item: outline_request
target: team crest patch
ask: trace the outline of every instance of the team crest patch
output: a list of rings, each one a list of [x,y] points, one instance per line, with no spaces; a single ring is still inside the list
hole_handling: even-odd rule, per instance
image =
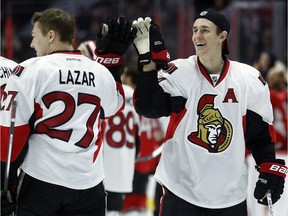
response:
[[[211,153],[218,153],[223,151],[228,148],[231,142],[233,130],[231,123],[226,119],[222,115],[219,109],[214,108],[214,100],[217,95],[211,95],[207,94],[202,96],[199,101],[197,110],[198,118],[198,122],[197,131],[193,132],[188,136],[188,140],[192,143],[202,147],[206,149]]]
[[[12,75],[16,75],[16,76],[20,77],[20,76],[24,69],[24,67],[20,65],[19,65],[15,67],[12,72]]]

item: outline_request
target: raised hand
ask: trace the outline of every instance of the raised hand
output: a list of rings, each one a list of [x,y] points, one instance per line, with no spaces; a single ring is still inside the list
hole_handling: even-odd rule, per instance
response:
[[[133,41],[136,36],[136,28],[133,28],[131,22],[125,20],[124,17],[120,17],[119,19],[113,18],[110,20],[108,24],[102,24],[100,31],[97,36],[95,53],[97,57],[96,56],[96,61],[108,67],[118,66],[123,63],[123,56],[129,46]]]
[[[134,21],[132,26],[137,29],[137,33],[136,37],[133,42],[137,52],[139,56],[138,61],[138,70],[143,72],[143,66],[150,64],[152,60],[156,65],[156,69],[167,69],[169,60],[170,60],[170,56],[167,50],[166,51],[165,43],[162,37],[159,26],[157,24],[153,23],[150,17],[147,17],[144,19],[141,17]]]

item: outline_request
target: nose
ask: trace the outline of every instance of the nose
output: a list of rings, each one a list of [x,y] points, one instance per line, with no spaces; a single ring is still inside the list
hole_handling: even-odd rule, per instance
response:
[[[198,30],[194,32],[194,36],[197,37],[201,37],[202,33],[201,35],[201,31]]]
[[[193,32],[192,37],[192,41],[195,41],[200,39],[201,35],[199,32],[200,31],[195,31],[197,32]]]
[[[34,48],[34,46],[33,39],[30,44],[30,47],[33,48]]]

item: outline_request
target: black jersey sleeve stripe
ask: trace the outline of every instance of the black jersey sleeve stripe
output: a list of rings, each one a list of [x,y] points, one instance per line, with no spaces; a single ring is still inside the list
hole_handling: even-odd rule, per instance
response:
[[[275,151],[273,138],[273,134],[271,134],[270,126],[267,122],[263,121],[262,117],[258,114],[250,110],[248,110],[246,116],[246,130],[245,139],[247,147],[250,149],[257,165],[259,165],[264,162],[268,161],[272,161],[275,160]]]

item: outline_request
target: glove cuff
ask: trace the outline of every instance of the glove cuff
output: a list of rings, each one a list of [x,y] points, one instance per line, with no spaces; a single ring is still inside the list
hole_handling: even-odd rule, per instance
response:
[[[150,52],[148,52],[144,54],[140,54],[138,58],[138,64],[137,69],[139,72],[143,72],[143,66],[148,64],[152,61],[151,60],[152,57]]]
[[[157,60],[169,62],[170,60],[170,56],[169,52],[165,49],[166,50],[162,50],[158,52],[154,52],[154,51],[151,52],[152,58],[154,61],[158,61]]]
[[[286,166],[280,163],[265,162],[260,165],[260,173],[267,173],[279,176],[283,178],[285,178],[287,174],[288,170]]]
[[[121,55],[114,54],[110,53],[106,54],[98,54],[96,51],[95,54],[96,56],[95,61],[96,61],[101,64],[105,66],[106,67],[112,67],[119,66],[123,64],[123,56]]]
[[[156,63],[157,67],[157,70],[161,69],[165,69],[164,70],[168,68],[168,63],[170,59],[170,56],[168,51],[166,50],[162,50],[158,52],[148,52],[144,54],[140,54],[138,58],[138,71],[141,72],[143,71],[143,66],[149,64],[151,61],[152,60]]]

